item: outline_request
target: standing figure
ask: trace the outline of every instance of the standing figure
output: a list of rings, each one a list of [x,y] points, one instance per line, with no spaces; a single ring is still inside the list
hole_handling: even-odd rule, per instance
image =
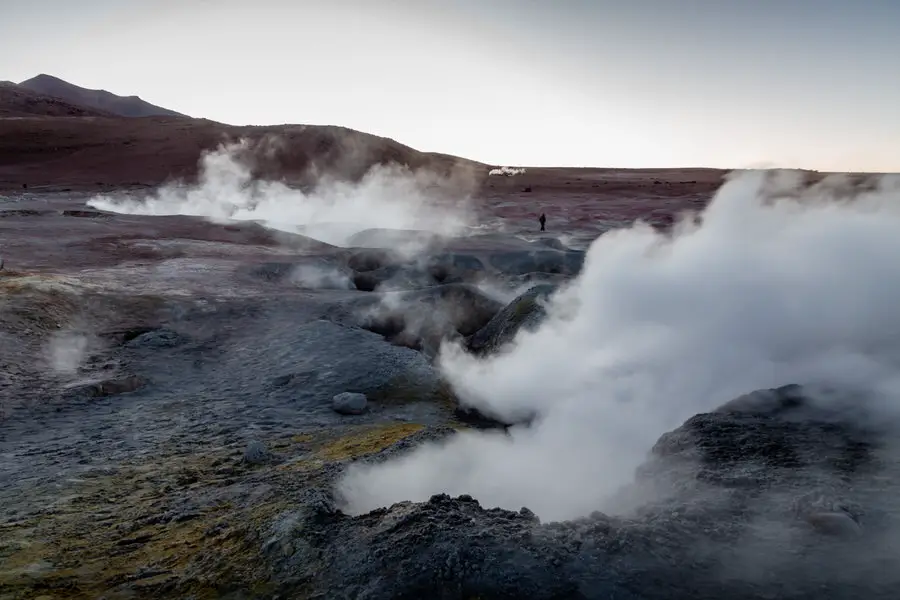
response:
[[[545,231],[545,229],[546,217],[544,213],[542,213],[539,218],[540,227],[540,231]]]

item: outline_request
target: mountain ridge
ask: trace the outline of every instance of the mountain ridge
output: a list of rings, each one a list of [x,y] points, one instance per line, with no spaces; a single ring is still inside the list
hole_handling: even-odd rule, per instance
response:
[[[0,117],[7,118],[46,117],[114,117],[113,113],[67,101],[58,97],[40,93],[8,81],[1,81],[0,86]]]
[[[161,116],[190,118],[189,116],[148,102],[135,95],[121,96],[102,89],[90,89],[76,85],[57,77],[43,73],[19,83],[18,86],[36,93],[58,98],[68,103],[123,117],[138,117]]]

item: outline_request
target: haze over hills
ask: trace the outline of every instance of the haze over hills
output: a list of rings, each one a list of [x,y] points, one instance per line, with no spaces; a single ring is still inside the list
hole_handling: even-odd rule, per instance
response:
[[[22,82],[18,85],[37,93],[59,98],[74,104],[101,110],[116,115],[126,117],[165,116],[186,116],[174,111],[148,103],[137,96],[122,97],[105,90],[96,90],[84,88],[47,74],[40,74],[35,77]]]

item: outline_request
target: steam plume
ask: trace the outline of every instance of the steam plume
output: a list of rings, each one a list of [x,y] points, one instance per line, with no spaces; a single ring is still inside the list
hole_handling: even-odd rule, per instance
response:
[[[641,224],[604,235],[591,245],[582,275],[550,301],[548,320],[534,333],[523,333],[510,351],[482,361],[446,346],[439,363],[460,398],[483,412],[507,419],[538,413],[534,427],[513,429],[510,436],[466,432],[444,445],[431,445],[387,464],[351,469],[339,486],[351,512],[361,512],[403,500],[425,500],[433,493],[472,494],[486,505],[516,509],[526,505],[544,519],[569,519],[603,509],[609,494],[630,480],[658,436],[698,412],[707,411],[751,390],[793,383],[844,385],[875,391],[890,411],[900,404],[900,177],[884,176],[861,188],[846,178],[830,178],[807,188],[791,173],[741,172],[730,178],[698,220],[684,219],[670,238]]]
[[[240,220],[259,221],[274,229],[306,235],[342,247],[356,233],[370,228],[421,229],[447,235],[459,232],[466,224],[467,187],[451,177],[447,180],[425,171],[414,172],[399,166],[373,166],[359,182],[337,181],[322,175],[314,191],[304,192],[279,182],[254,180],[248,158],[247,144],[243,142],[223,146],[202,156],[199,181],[195,186],[178,183],[165,186],[147,199],[101,195],[89,200],[88,205],[97,209],[129,214],[152,215],[184,215],[203,216],[215,221]]]

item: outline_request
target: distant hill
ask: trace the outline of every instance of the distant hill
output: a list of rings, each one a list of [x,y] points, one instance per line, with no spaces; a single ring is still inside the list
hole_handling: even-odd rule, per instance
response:
[[[36,92],[10,82],[0,82],[0,117],[68,116],[73,117],[110,117],[115,115],[106,111],[72,103],[60,98]]]
[[[189,117],[148,103],[135,96],[121,97],[106,91],[84,89],[49,75],[41,75],[18,84],[0,81],[0,188],[40,187],[91,188],[115,186],[154,186],[173,179],[194,179],[198,173],[198,160],[202,154],[224,143],[246,139],[248,145],[239,152],[249,162],[256,177],[281,180],[298,186],[314,185],[322,173],[342,179],[358,179],[375,164],[395,164],[457,176],[470,181],[486,175],[488,166],[453,156],[418,151],[393,140],[340,127],[307,125],[235,126]]]
[[[198,160],[204,151],[211,150],[225,142],[246,139],[250,144],[241,154],[248,158],[256,177],[281,180],[302,186],[314,184],[322,173],[344,179],[357,180],[374,164],[400,164],[415,169],[425,168],[433,172],[460,175],[467,173],[476,180],[486,176],[488,167],[480,163],[446,155],[419,151],[391,139],[339,127],[306,125],[250,126],[231,126],[206,120],[179,117],[109,118],[50,117],[28,119],[0,119],[0,189],[12,187],[64,186],[70,188],[95,188],[99,186],[155,186],[174,178],[192,180],[197,174]]]
[[[101,111],[106,114],[110,114],[125,117],[138,117],[159,116],[182,117],[186,116],[171,110],[151,104],[135,96],[122,97],[104,90],[86,89],[49,75],[41,74],[33,78],[20,83],[19,87],[41,94],[58,98],[71,104]]]

